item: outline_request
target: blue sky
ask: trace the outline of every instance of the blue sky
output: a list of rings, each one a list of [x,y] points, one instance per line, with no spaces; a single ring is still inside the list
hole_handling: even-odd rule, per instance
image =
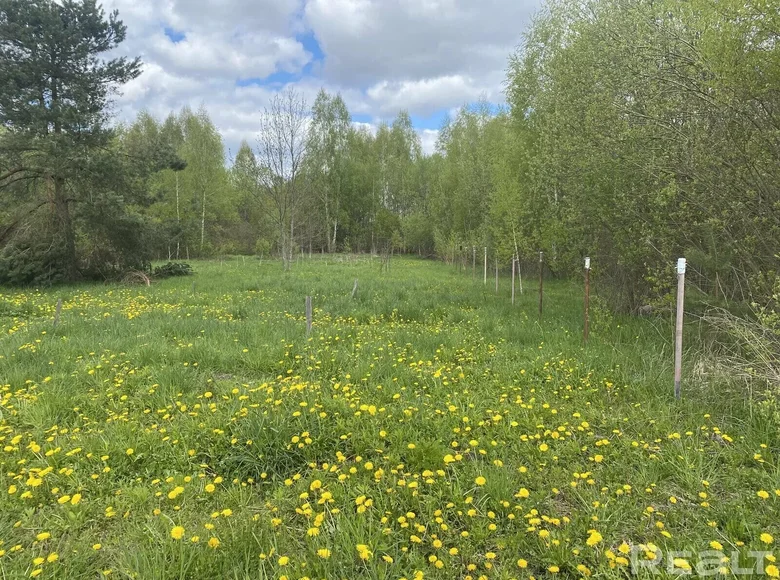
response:
[[[321,87],[342,94],[356,122],[374,128],[382,121],[390,122],[402,110],[408,110],[426,152],[432,152],[438,132],[446,116],[461,106],[482,99],[499,106],[503,101],[502,85],[508,56],[518,46],[531,15],[540,6],[540,0],[104,0],[105,9],[118,9],[129,30],[122,52],[143,57],[145,73],[126,87],[116,106],[119,119],[129,121],[143,109],[161,117],[186,105],[194,108],[205,107],[222,133],[227,147],[234,149],[244,139],[252,141],[257,133],[259,115],[274,93],[291,85],[311,103]]]

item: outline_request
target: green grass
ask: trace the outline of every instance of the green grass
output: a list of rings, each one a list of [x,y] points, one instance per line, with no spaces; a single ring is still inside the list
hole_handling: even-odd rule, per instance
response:
[[[196,276],[162,281],[150,287],[82,286],[0,294],[0,578],[97,578],[330,578],[537,578],[582,576],[580,565],[603,579],[630,575],[631,550],[643,559],[647,549],[704,551],[716,540],[728,555],[770,549],[765,533],[779,537],[778,422],[771,410],[727,386],[686,380],[682,402],[673,400],[670,326],[657,320],[610,317],[597,310],[590,344],[582,345],[582,290],[571,282],[547,281],[544,319],[537,319],[537,285],[526,278],[526,291],[512,307],[505,277],[497,296],[493,285],[437,262],[395,259],[388,274],[368,258],[332,257],[299,263],[287,274],[278,263],[253,259],[195,263]],[[314,329],[306,339],[304,296],[314,296]],[[57,299],[64,300],[60,324],[52,328]],[[177,525],[185,528],[180,541],[170,535]],[[360,280],[356,298],[351,298],[354,279]]]

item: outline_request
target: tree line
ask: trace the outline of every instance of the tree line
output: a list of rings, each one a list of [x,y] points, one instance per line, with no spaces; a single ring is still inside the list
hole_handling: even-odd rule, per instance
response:
[[[106,106],[112,91],[140,73],[139,61],[101,58],[124,39],[125,30],[116,13],[106,16],[93,0],[42,1],[0,0],[0,263],[0,282],[35,284],[82,277],[109,277],[157,258],[182,259],[227,254],[278,255],[288,268],[297,252],[404,252],[459,261],[475,247],[488,247],[492,261],[508,265],[515,254],[528,267],[543,250],[548,268],[561,277],[579,273],[585,256],[593,256],[596,279],[615,306],[629,310],[670,293],[676,257],[686,255],[694,273],[692,280],[715,300],[730,301],[772,294],[780,235],[780,50],[780,13],[769,0],[689,0],[549,0],[537,14],[508,63],[505,108],[479,103],[465,107],[443,123],[434,155],[425,155],[407,112],[372,131],[354,124],[342,96],[321,91],[310,105],[291,89],[282,90],[262,112],[259,135],[227,155],[220,134],[205,111],[184,109],[160,120],[143,113],[131,125],[109,128]]]

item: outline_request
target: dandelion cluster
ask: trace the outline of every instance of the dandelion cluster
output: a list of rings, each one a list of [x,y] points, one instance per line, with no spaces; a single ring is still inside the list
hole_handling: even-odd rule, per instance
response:
[[[0,567],[11,577],[159,577],[161,561],[174,577],[231,577],[233,571],[278,579],[383,577],[466,579],[625,576],[633,556],[649,560],[674,550],[773,551],[777,533],[780,484],[775,479],[776,436],[737,420],[714,401],[676,409],[617,361],[584,353],[565,327],[544,327],[560,334],[559,343],[545,342],[518,309],[508,321],[505,306],[443,268],[409,261],[400,264],[392,279],[376,278],[361,302],[351,302],[335,284],[318,296],[314,333],[305,338],[296,286],[268,275],[263,291],[239,268],[203,265],[215,288],[198,295],[178,279],[145,289],[79,290],[63,299],[63,323],[51,329],[54,293],[0,294]],[[300,286],[327,266],[313,265],[298,275]],[[763,565],[768,575],[777,577],[777,565],[772,554]],[[372,266],[358,265],[359,270],[363,276],[378,276]],[[675,564],[685,571],[696,564],[681,557]],[[442,297],[458,297],[442,310]]]

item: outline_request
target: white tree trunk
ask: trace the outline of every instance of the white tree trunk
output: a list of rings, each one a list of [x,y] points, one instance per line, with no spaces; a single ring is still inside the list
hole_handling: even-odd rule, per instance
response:
[[[206,205],[205,207],[206,199],[206,193],[204,188],[202,202],[202,212],[201,235],[201,241],[200,245],[201,257],[202,257],[205,240],[205,225]]]
[[[175,173],[176,181],[176,206],[177,224],[178,228],[177,237],[176,258],[179,259],[180,249],[180,239],[181,235],[180,222],[180,213],[179,190],[179,173],[177,172]]]

